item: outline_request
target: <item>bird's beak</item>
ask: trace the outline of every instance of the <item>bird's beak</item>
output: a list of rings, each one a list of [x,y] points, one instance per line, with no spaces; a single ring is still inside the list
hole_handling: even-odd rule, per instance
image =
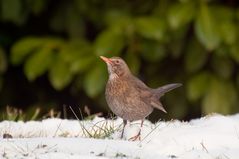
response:
[[[100,56],[101,59],[105,62],[109,64],[112,64],[112,61],[110,59],[103,56]]]

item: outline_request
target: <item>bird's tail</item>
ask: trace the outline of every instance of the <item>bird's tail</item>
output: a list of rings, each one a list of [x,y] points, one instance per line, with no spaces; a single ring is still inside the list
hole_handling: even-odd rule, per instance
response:
[[[153,89],[153,91],[158,99],[162,96],[167,92],[168,92],[178,87],[182,86],[183,85],[179,83],[175,83],[173,84],[168,84],[155,89]],[[167,113],[162,104],[159,100],[155,101],[156,100],[152,101],[151,100],[151,105],[155,108],[156,108],[166,113]]]
[[[155,89],[155,91],[157,95],[159,98],[165,94],[165,93],[170,91],[183,85],[180,83],[174,83],[172,84],[168,84]]]

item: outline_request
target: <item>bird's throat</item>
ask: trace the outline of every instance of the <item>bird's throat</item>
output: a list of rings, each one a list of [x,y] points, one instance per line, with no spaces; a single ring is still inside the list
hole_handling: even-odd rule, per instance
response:
[[[109,77],[110,80],[114,80],[119,78],[119,76],[115,73],[111,73]]]

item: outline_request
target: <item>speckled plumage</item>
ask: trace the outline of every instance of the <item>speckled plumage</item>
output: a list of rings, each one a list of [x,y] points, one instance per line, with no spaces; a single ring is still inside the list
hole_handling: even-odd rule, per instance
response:
[[[106,95],[106,100],[111,110],[118,116],[126,120],[132,121],[136,120],[140,120],[146,117],[153,111],[153,107],[149,104],[150,100],[154,98],[156,99],[147,87],[142,84],[142,86],[141,87],[137,85],[134,81],[134,77],[127,76],[125,77],[119,77],[114,79],[108,80],[108,83],[107,83],[105,95]],[[143,99],[146,98],[145,100]]]

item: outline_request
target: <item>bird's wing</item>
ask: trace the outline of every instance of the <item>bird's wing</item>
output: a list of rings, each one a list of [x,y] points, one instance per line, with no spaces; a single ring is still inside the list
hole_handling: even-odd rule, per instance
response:
[[[142,81],[137,78],[138,77],[132,76],[134,77],[129,78],[129,82],[131,83],[131,87],[133,87],[133,89],[137,94],[141,100],[142,101],[146,104],[153,107],[160,109],[160,110],[164,108],[162,107],[160,107],[160,103],[152,91],[151,91],[152,89],[145,85]],[[156,102],[151,102],[154,101]]]
[[[148,105],[154,107],[152,108],[156,108],[164,112],[165,113],[167,113],[162,104],[157,97],[157,96],[150,91],[148,90],[144,90],[140,89],[139,91],[140,97],[142,100],[143,101]]]
[[[151,90],[154,90],[145,85],[142,81],[135,77],[134,78],[134,87],[136,87],[138,94],[139,92],[140,97],[146,104],[158,109],[164,112],[164,113],[168,113],[167,112],[164,108],[157,95],[158,93],[155,94],[154,91]],[[179,86],[178,84],[172,84],[170,85],[166,85],[162,87],[160,87],[158,91],[159,91],[161,95]]]
[[[132,75],[129,79],[129,81],[131,84],[132,85],[135,87],[142,89],[148,89],[149,91],[150,88],[144,84],[141,80],[136,77]]]
[[[131,78],[132,82],[131,82],[135,90],[139,93],[140,97],[144,99],[144,100],[148,100],[150,101],[153,96],[152,91],[151,93],[151,88],[150,88],[143,83],[142,81],[135,77]]]

